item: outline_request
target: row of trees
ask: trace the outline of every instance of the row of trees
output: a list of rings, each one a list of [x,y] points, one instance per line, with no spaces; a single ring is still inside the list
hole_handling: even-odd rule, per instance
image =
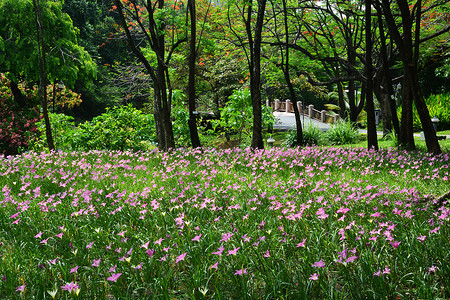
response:
[[[70,0],[60,1],[42,0],[24,1],[1,0],[0,32],[1,70],[8,71],[13,83],[22,78],[36,82],[39,77],[48,78],[52,82],[63,80],[72,88],[84,90],[93,82],[94,86],[109,86],[108,94],[124,93],[125,101],[147,98],[152,103],[159,148],[167,150],[175,146],[171,117],[171,102],[174,89],[184,90],[188,97],[189,124],[192,147],[201,146],[196,127],[197,109],[209,98],[216,106],[240,85],[247,85],[251,92],[253,116],[252,148],[263,148],[262,121],[262,91],[283,85],[294,105],[297,128],[297,141],[302,141],[301,120],[296,103],[302,100],[300,90],[335,89],[341,116],[355,122],[363,109],[367,112],[368,146],[377,148],[373,94],[379,103],[383,116],[383,127],[386,132],[395,131],[402,146],[408,149],[414,149],[412,118],[413,102],[418,111],[425,135],[428,151],[439,154],[440,149],[420,87],[420,69],[432,64],[445,71],[449,45],[449,4],[447,0],[430,1],[426,0],[317,1],[261,0],[248,1],[234,0],[215,2],[204,0]],[[397,119],[396,87],[401,82],[401,119]],[[47,75],[37,72],[39,53],[42,61],[47,56]],[[6,10],[16,12],[11,16],[2,12]],[[27,57],[30,64],[21,63]]]

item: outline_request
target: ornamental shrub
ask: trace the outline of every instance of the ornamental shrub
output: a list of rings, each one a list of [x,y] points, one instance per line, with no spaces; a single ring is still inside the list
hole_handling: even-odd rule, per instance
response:
[[[58,150],[76,150],[77,147],[75,143],[78,132],[77,128],[75,127],[74,118],[70,116],[63,114],[49,113],[49,116],[55,148]],[[37,123],[38,133],[34,139],[30,143],[30,148],[35,151],[38,152],[44,151],[47,147],[47,141],[45,129],[45,123],[43,119]]]
[[[72,145],[76,148],[82,150],[147,150],[152,147],[152,144],[156,143],[156,135],[153,115],[145,114],[141,111],[129,105],[124,106],[107,108],[106,113],[96,117],[92,121],[79,124],[77,130],[74,132]]]
[[[39,121],[41,117],[36,107],[38,100],[36,89],[29,89],[24,86],[24,84],[20,84],[19,88],[24,95],[28,106],[22,107],[15,101],[10,88],[10,81],[2,74],[0,74],[0,153],[6,155],[15,155],[28,150],[28,147],[30,138],[37,130],[35,123]]]
[[[327,130],[325,134],[325,139],[329,145],[337,145],[352,144],[358,142],[358,135],[359,135],[358,131],[353,124],[349,121],[345,121],[339,120],[338,122],[331,125],[330,129]]]
[[[305,126],[303,130],[303,141],[305,145],[309,145],[310,146],[315,145],[319,145],[321,141],[323,133],[322,132],[319,127],[318,127],[311,123],[309,126]],[[294,147],[298,146],[297,140],[296,129],[294,128],[293,130],[289,130],[289,132],[287,133],[283,142],[283,145],[289,147]]]

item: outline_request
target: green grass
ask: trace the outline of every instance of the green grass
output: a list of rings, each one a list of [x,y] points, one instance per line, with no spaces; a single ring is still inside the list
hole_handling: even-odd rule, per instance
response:
[[[386,148],[376,152],[355,148],[308,147],[292,149],[280,148],[257,151],[238,148],[231,149],[175,150],[169,153],[100,151],[41,154],[30,153],[0,161],[0,298],[13,299],[112,299],[368,299],[441,299],[450,297],[450,281],[449,204],[436,202],[436,197],[450,189],[449,154],[434,156],[419,152],[409,153]]]

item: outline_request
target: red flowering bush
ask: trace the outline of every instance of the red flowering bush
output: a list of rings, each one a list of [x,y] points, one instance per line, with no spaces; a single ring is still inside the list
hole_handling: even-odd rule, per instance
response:
[[[37,89],[34,88],[30,89],[21,84],[19,87],[26,99],[27,106],[22,107],[15,101],[10,88],[10,81],[2,74],[0,74],[0,153],[6,155],[13,155],[27,150],[29,141],[31,137],[37,130],[35,123],[39,121],[41,117],[36,105],[38,100]]]

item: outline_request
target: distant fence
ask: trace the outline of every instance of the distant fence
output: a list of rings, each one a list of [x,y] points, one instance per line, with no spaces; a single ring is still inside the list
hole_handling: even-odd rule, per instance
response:
[[[302,102],[298,100],[297,106],[300,113],[305,115],[312,119],[314,119],[324,123],[335,123],[339,119],[339,115],[331,115],[325,110],[320,111],[315,109],[313,105],[309,105],[304,108]],[[290,113],[294,112],[293,102],[289,100],[281,101],[277,99],[274,102],[266,101],[266,105],[270,107],[275,111],[282,112],[286,112]]]

